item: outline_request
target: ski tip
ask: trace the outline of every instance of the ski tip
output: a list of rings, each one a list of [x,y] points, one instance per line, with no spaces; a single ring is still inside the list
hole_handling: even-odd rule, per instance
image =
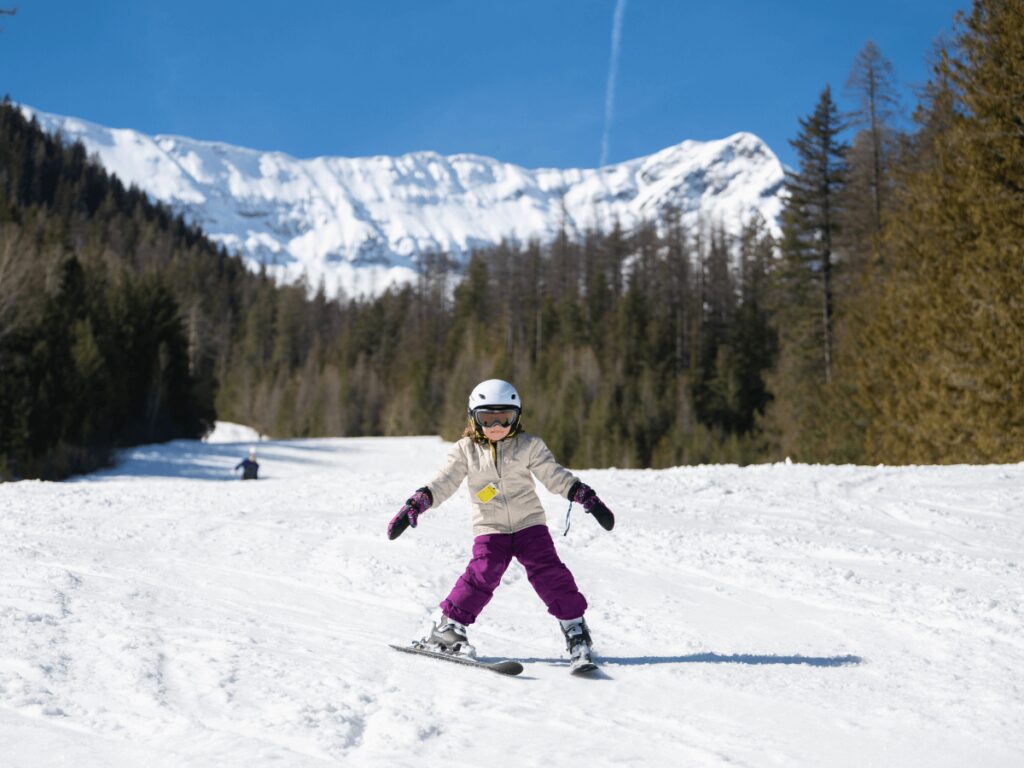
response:
[[[495,671],[506,675],[515,676],[520,674],[525,670],[521,663],[514,661],[504,661],[486,665]]]

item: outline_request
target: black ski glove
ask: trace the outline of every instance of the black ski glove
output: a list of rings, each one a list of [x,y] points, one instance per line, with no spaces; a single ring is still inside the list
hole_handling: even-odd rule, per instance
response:
[[[388,524],[387,532],[389,540],[394,540],[399,536],[410,526],[416,528],[418,520],[418,516],[429,508],[433,502],[432,494],[426,486],[416,490],[399,511]]]
[[[593,515],[604,529],[608,531],[612,530],[615,522],[614,515],[589,486],[577,480],[569,490],[567,496],[569,500],[580,504],[586,512]]]

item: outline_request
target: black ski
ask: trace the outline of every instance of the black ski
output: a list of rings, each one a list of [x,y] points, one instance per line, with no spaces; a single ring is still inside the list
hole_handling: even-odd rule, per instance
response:
[[[524,669],[520,662],[509,660],[502,660],[494,662],[486,662],[477,660],[467,656],[462,656],[455,654],[449,654],[432,650],[421,644],[416,643],[406,646],[390,644],[393,649],[407,653],[426,656],[463,665],[485,669],[509,676],[519,675]]]

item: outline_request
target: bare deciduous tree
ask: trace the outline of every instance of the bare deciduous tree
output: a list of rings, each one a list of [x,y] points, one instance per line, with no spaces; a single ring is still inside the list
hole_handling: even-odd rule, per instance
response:
[[[847,82],[847,89],[858,100],[858,107],[847,116],[851,125],[861,127],[868,132],[871,160],[871,170],[869,182],[872,196],[874,218],[873,225],[876,238],[881,229],[881,216],[883,208],[883,178],[888,162],[888,148],[886,144],[891,141],[892,123],[901,108],[893,66],[872,41],[868,41],[857,55]]]

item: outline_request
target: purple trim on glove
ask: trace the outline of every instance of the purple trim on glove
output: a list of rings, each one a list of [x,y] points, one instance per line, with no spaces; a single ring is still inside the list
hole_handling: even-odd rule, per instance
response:
[[[412,496],[407,501],[403,508],[407,513],[411,527],[417,527],[418,516],[430,508],[433,502],[432,495],[428,489],[424,487],[416,490]]]
[[[614,526],[614,515],[600,499],[591,487],[578,480],[571,490],[570,499],[574,502],[580,504],[586,512],[592,514],[603,528],[610,531]]]
[[[589,512],[595,504],[600,502],[596,494],[591,487],[581,482],[578,482],[573,496],[571,500],[576,503],[580,504],[585,510]]]
[[[388,537],[393,540],[402,534],[407,527],[417,527],[418,517],[432,505],[433,499],[429,488],[424,487],[416,490],[399,511],[390,521],[387,528]]]

